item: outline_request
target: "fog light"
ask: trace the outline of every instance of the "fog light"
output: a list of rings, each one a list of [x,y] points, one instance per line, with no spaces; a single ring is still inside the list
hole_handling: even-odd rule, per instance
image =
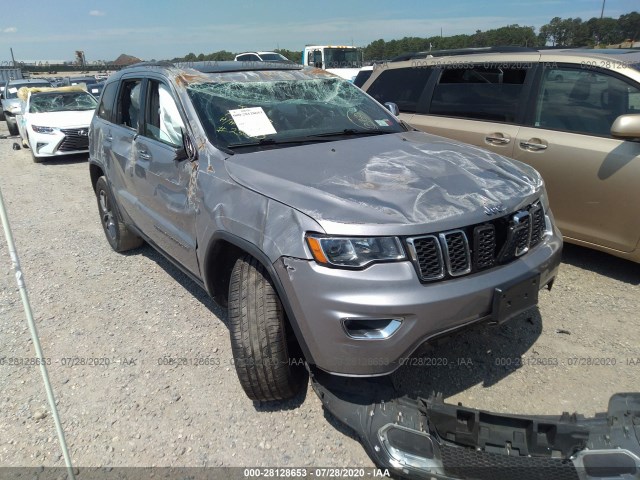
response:
[[[383,340],[389,338],[398,330],[402,323],[403,318],[385,319],[376,319],[346,318],[342,320],[343,328],[348,336],[355,339],[374,340]]]
[[[421,432],[397,425],[388,424],[379,430],[378,435],[380,441],[391,458],[400,466],[405,467],[407,466],[425,470],[431,469],[435,469],[434,474],[442,467],[442,463],[439,457],[439,450],[429,433]]]

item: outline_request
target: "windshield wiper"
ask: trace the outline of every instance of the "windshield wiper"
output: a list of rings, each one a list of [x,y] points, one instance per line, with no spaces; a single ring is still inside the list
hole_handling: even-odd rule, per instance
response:
[[[230,149],[246,147],[252,147],[268,145],[276,145],[289,144],[300,143],[317,142],[324,141],[321,139],[314,139],[306,137],[302,138],[298,138],[278,140],[270,138],[265,138],[255,142],[236,143],[225,146]]]
[[[335,136],[358,135],[380,135],[384,134],[393,133],[393,132],[384,131],[380,130],[365,130],[347,129],[343,129],[345,130],[334,132],[327,132],[318,134],[308,135],[308,137],[326,137]]]

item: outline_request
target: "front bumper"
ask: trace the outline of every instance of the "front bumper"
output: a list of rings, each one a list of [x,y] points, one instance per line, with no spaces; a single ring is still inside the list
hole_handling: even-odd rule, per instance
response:
[[[50,157],[83,153],[88,153],[89,149],[88,144],[88,126],[83,128],[80,127],[61,130],[57,128],[52,134],[43,134],[35,132],[29,127],[27,127],[29,145],[33,152],[38,157]],[[82,135],[77,134],[81,131]]]
[[[369,379],[344,378],[311,369],[312,386],[322,401],[324,407],[340,421],[354,430],[369,455],[378,466],[403,477],[436,480],[472,479],[477,480],[548,480],[625,480],[640,479],[640,393],[619,393],[612,396],[606,413],[601,413],[592,418],[585,418],[581,415],[564,413],[558,416],[506,415],[446,404],[440,395],[417,399],[398,395],[388,377]]]
[[[412,264],[407,262],[377,264],[360,271],[327,268],[307,260],[282,257],[274,265],[299,333],[304,338],[310,363],[330,373],[352,376],[373,376],[391,373],[422,344],[429,339],[474,323],[494,318],[494,300],[497,290],[534,276],[539,277],[539,287],[547,285],[556,277],[563,241],[555,229],[542,243],[515,261],[486,271],[440,282],[421,283]],[[356,339],[348,336],[343,323],[343,319],[365,319],[369,320],[402,319],[401,326],[390,337],[383,339]]]

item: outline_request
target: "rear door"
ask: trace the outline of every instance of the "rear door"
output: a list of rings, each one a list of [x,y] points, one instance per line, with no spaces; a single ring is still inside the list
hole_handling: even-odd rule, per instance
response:
[[[97,139],[99,144],[103,144],[106,157],[105,165],[108,170],[108,177],[119,208],[126,217],[137,227],[146,233],[145,218],[141,214],[137,205],[137,196],[136,187],[132,181],[136,164],[136,157],[134,147],[134,139],[138,136],[140,128],[141,105],[142,91],[145,83],[142,78],[131,75],[120,80],[114,111],[112,115],[113,121],[104,127],[100,133],[101,137]]]
[[[557,223],[564,235],[571,238],[625,252],[633,251],[640,237],[640,143],[612,138],[610,134],[611,124],[621,114],[640,114],[640,85],[613,71],[595,68],[583,68],[575,65],[549,64],[541,72],[536,98],[528,126],[523,126],[517,134],[513,157],[535,167],[543,176]]]
[[[487,62],[475,64],[461,61],[457,63],[440,65],[437,69],[437,80],[428,98],[411,120],[411,124],[424,131],[458,140],[485,148],[505,156],[512,156],[520,125],[523,120],[527,95],[534,77],[535,65],[529,62],[499,63]]]

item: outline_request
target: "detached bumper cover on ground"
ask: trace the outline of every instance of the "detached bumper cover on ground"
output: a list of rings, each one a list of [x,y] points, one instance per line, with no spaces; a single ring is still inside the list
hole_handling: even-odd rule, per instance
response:
[[[502,415],[444,403],[441,396],[413,399],[405,396],[399,398],[388,377],[369,379],[354,379],[332,376],[320,371],[313,371],[312,384],[327,410],[355,431],[368,453],[379,466],[408,478],[502,480],[557,479],[640,479],[640,393],[618,393],[611,397],[607,412],[588,419],[581,415],[564,413],[559,416]]]

